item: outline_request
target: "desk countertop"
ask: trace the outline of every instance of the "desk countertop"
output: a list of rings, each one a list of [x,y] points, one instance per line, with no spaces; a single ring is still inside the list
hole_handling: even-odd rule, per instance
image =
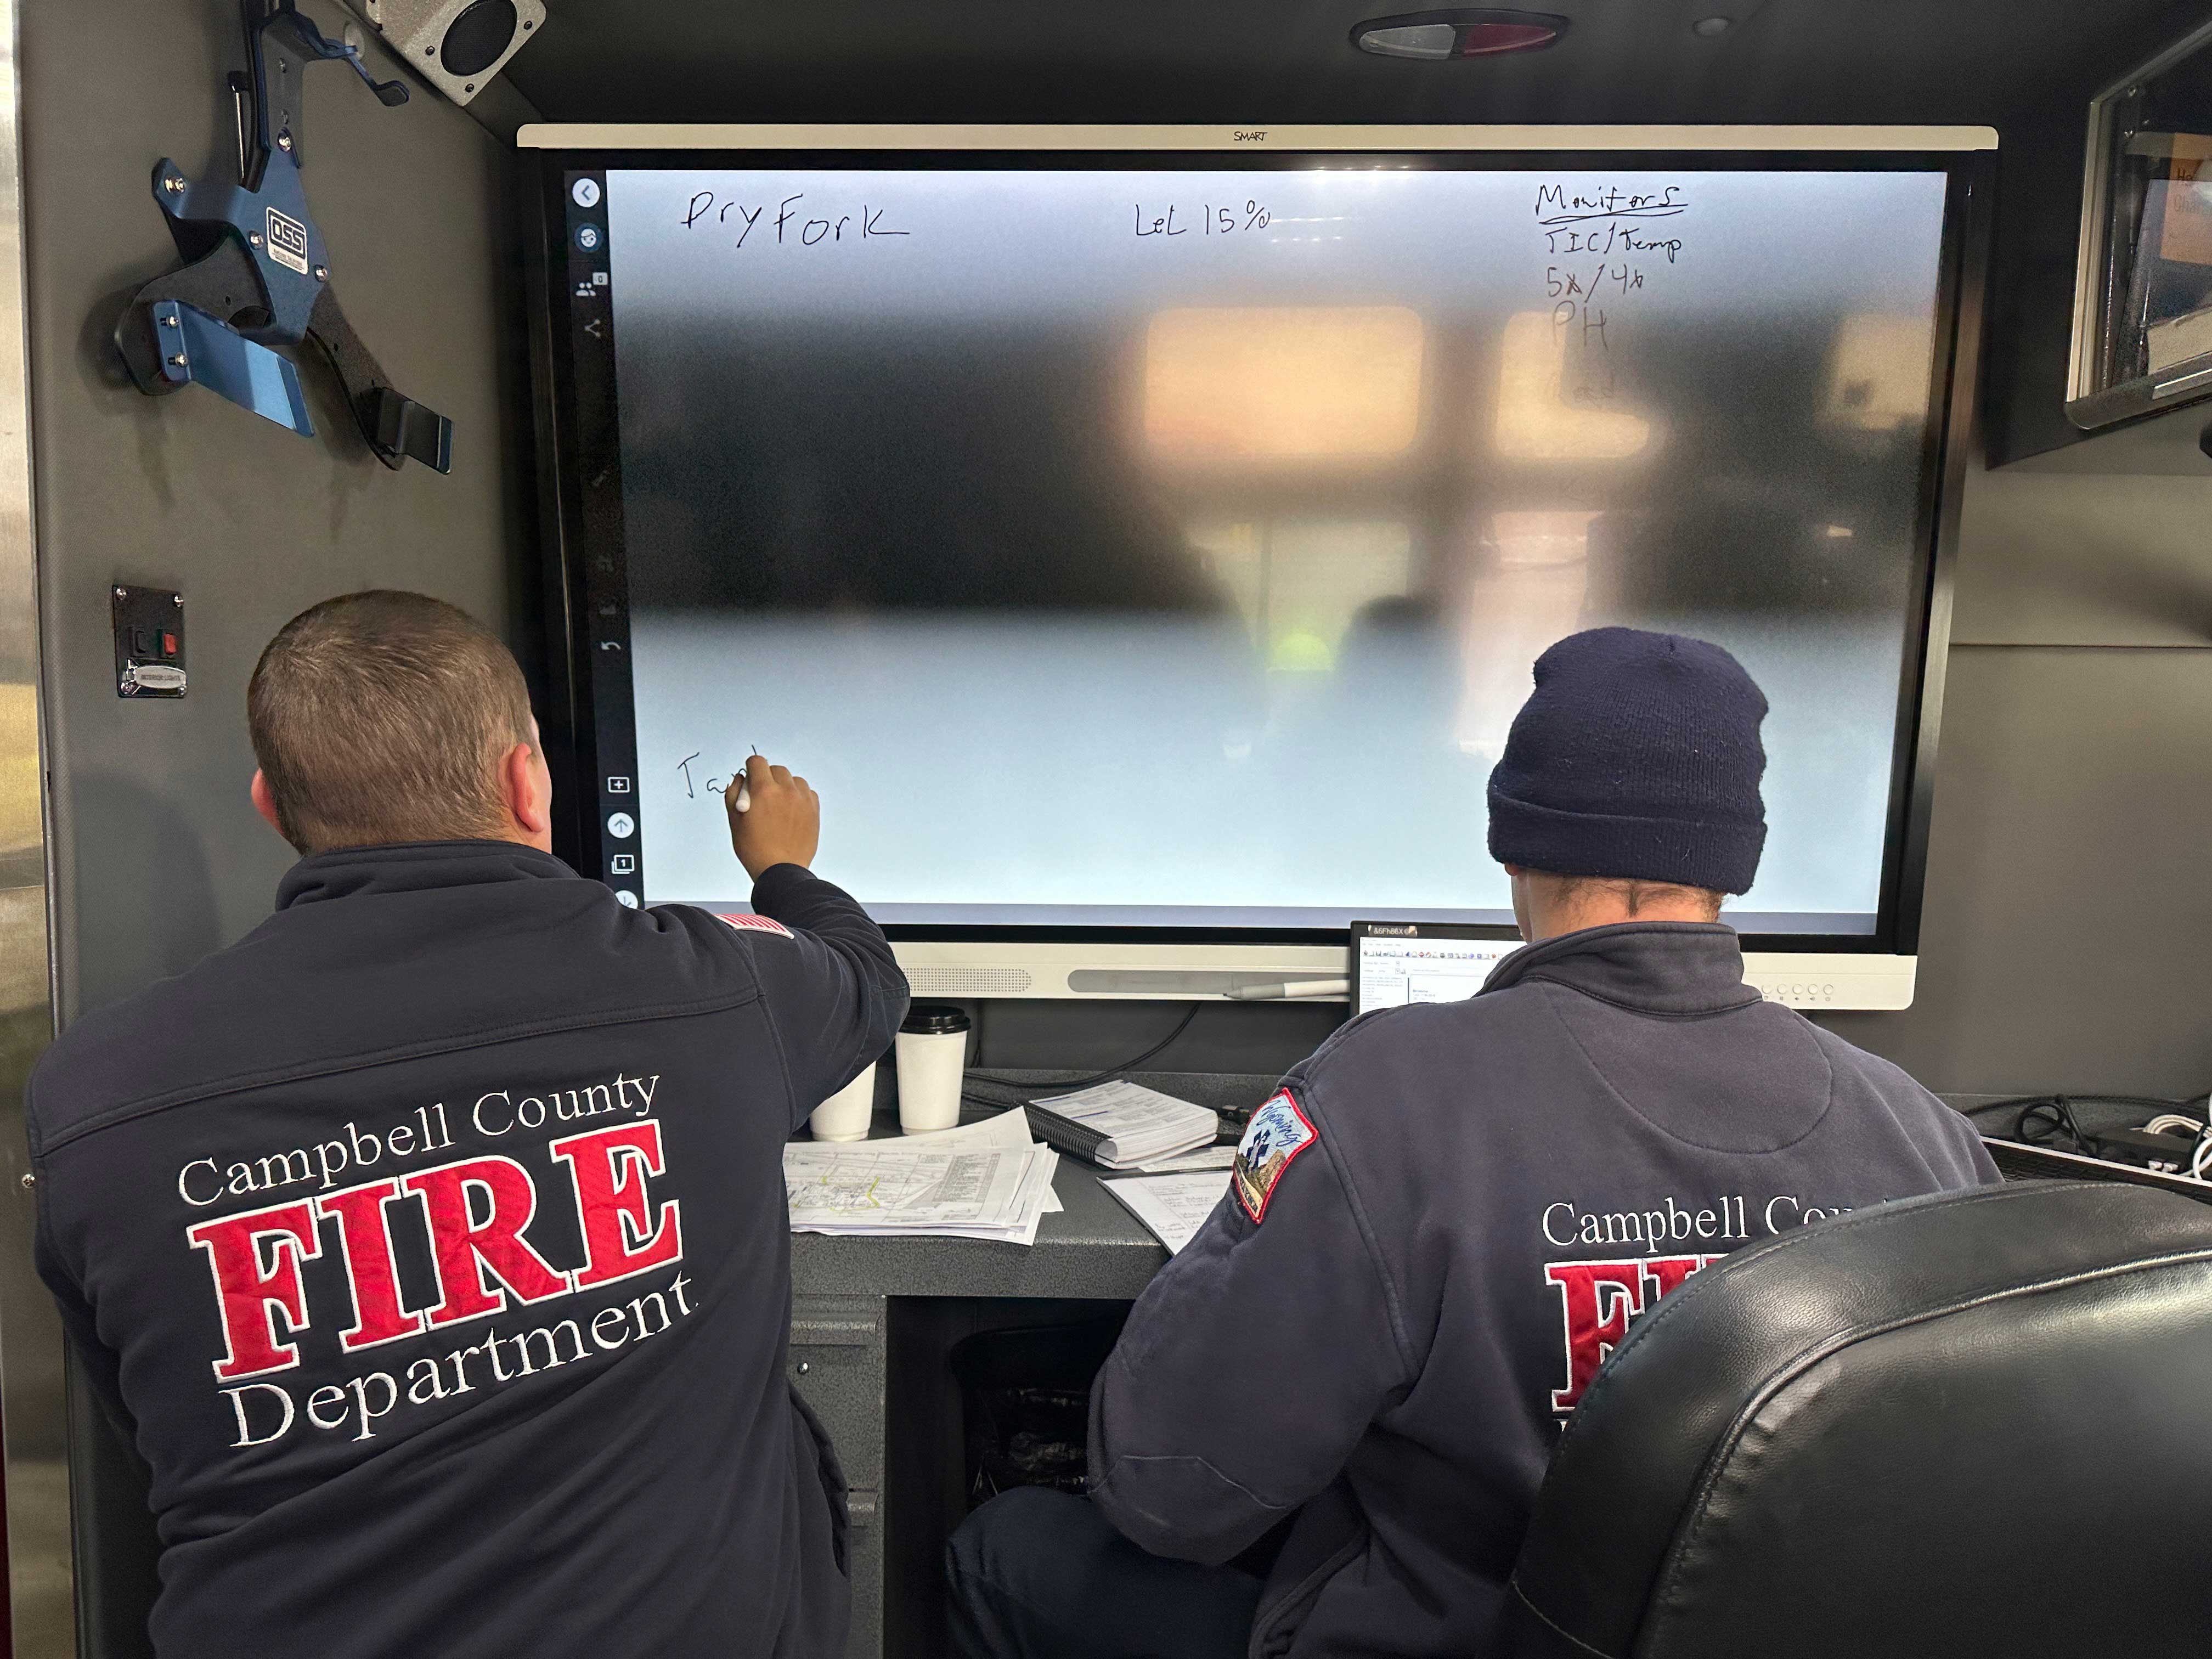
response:
[[[800,1233],[791,1240],[794,1291],[802,1296],[846,1295],[1133,1299],[1169,1258],[1164,1249],[1101,1184],[1097,1170],[1080,1158],[1062,1155],[1054,1183],[1065,1210],[1044,1216],[1034,1246],[951,1238],[840,1237]],[[1275,1079],[1224,1075],[1133,1073],[1130,1079],[1218,1109],[1258,1105],[1274,1087]],[[1041,1091],[1069,1073],[1005,1073]],[[993,1115],[988,1109],[974,1109],[964,1121]]]

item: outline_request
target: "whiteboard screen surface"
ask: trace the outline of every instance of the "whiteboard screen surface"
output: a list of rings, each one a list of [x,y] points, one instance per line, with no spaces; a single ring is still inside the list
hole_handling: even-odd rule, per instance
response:
[[[1506,878],[1485,852],[1485,785],[1540,652],[1577,628],[1617,623],[1698,635],[1733,650],[1767,693],[1769,842],[1758,883],[1732,912],[1747,932],[1871,939],[1893,877],[1933,550],[1933,433],[1945,394],[1946,173],[1899,164],[1542,170],[1361,161],[1296,167],[1077,166],[617,167],[590,174],[605,199],[571,213],[608,360],[618,472],[623,662],[633,747],[624,847],[643,899],[742,904],[719,788],[754,746],[805,773],[824,796],[823,869],[888,922],[914,927],[1334,930],[1358,914],[1509,921]]]

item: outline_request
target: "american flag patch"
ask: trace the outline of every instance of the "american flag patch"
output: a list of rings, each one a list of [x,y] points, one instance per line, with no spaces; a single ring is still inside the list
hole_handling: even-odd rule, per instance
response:
[[[733,928],[766,933],[787,938],[792,937],[791,931],[782,924],[769,917],[751,913],[715,913],[720,920]]]

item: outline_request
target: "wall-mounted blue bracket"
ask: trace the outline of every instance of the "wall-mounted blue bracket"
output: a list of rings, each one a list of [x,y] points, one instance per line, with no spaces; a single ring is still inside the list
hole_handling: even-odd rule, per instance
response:
[[[174,388],[196,382],[262,416],[306,437],[315,435],[295,364],[276,352],[247,338],[194,307],[170,300],[155,302],[150,308],[156,337],[162,348],[158,370],[162,380]]]
[[[328,38],[289,0],[242,0],[251,75],[231,76],[240,136],[239,179],[193,180],[166,157],[154,168],[153,190],[185,264],[141,289],[115,330],[115,343],[140,390],[156,397],[198,383],[304,435],[313,435],[294,363],[281,351],[313,341],[340,380],[364,440],[384,464],[396,470],[410,457],[443,473],[451,470],[451,422],[398,392],[345,318],[334,293],[329,253],[307,205],[301,173],[305,71],[315,62],[344,62],[388,107],[407,100],[404,84],[374,81],[355,48]]]

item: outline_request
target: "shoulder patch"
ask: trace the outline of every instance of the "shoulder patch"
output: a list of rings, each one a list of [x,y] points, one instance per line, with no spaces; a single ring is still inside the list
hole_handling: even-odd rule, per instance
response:
[[[713,913],[734,929],[764,933],[787,938],[792,938],[791,931],[782,924],[769,917],[753,913]]]
[[[1318,1139],[1317,1132],[1286,1089],[1279,1092],[1253,1114],[1237,1152],[1233,1170],[1233,1184],[1241,1205],[1255,1224],[1262,1221],[1277,1182],[1295,1158]]]

